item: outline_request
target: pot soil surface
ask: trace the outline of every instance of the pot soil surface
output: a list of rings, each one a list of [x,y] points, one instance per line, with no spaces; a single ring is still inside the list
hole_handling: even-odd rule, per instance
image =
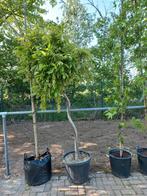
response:
[[[142,151],[140,152],[142,156],[147,157],[147,149],[142,149]]]
[[[120,152],[113,152],[112,155],[119,158],[126,158],[130,156],[129,153],[128,153],[124,151],[123,150],[122,156],[120,156]]]
[[[64,157],[65,162],[70,164],[71,163],[79,163],[83,161],[85,161],[89,159],[89,155],[87,153],[80,151],[79,154],[77,161],[75,158],[75,152],[71,152],[67,155]]]
[[[109,160],[106,155],[108,152],[110,147],[112,148],[117,146],[117,128],[120,121],[110,121],[98,120],[92,121],[89,120],[85,121],[75,121],[79,132],[80,149],[86,151],[90,153],[92,157],[91,164],[91,169],[93,172],[102,170],[106,172],[111,172],[110,167]],[[73,130],[71,126],[68,121],[62,122],[38,122],[38,133],[40,153],[46,152],[45,151],[48,146],[52,155],[52,162],[53,174],[63,174],[65,171],[63,161],[63,155],[73,149],[73,136],[74,138]],[[13,176],[24,175],[23,168],[23,157],[25,153],[33,154],[34,147],[33,130],[31,121],[24,122],[14,122],[8,125],[9,152],[9,156],[11,168],[11,173]],[[136,146],[138,145],[146,147],[146,143],[147,137],[146,133],[140,133],[135,129],[131,127],[130,122],[128,122],[128,126],[124,134],[125,140],[125,146],[134,154],[136,154]],[[3,157],[0,160],[0,176],[2,177],[4,173],[4,164],[3,147],[2,143],[3,141],[2,128],[0,128],[0,157]],[[138,167],[136,157],[133,156],[132,165],[132,170],[138,170]]]

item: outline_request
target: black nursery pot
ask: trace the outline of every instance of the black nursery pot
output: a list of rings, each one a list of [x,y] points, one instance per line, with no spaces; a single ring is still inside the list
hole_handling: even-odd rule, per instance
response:
[[[45,183],[50,180],[52,172],[51,171],[51,155],[48,151],[46,152],[40,156],[40,159],[35,160],[35,156],[27,157],[26,153],[24,156],[24,167],[25,179],[26,183],[30,186],[35,186],[40,185],[44,183]]]
[[[142,173],[146,175],[147,175],[147,148],[139,148],[141,147],[137,148],[137,152],[138,162],[139,168],[141,172]]]
[[[126,178],[130,176],[131,164],[131,158],[132,156],[130,152],[126,150],[123,149],[123,156],[121,157],[119,156],[120,150],[121,149],[114,148],[109,151],[109,155],[110,163],[113,176],[114,175],[121,178]]]
[[[68,176],[71,182],[75,184],[82,184],[88,181],[89,179],[89,175],[90,165],[91,157],[89,153],[83,151],[79,151],[79,153],[84,153],[88,158],[86,160],[82,160],[77,162],[73,161],[74,162],[68,162],[64,159],[70,154],[72,154],[75,152],[73,151],[66,153],[63,158],[64,160],[64,162]]]

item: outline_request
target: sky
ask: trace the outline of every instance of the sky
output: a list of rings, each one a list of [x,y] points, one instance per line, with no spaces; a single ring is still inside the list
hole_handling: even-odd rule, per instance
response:
[[[57,22],[57,17],[59,18],[59,22],[60,21],[62,17],[62,13],[61,4],[58,3],[53,9],[52,7],[47,1],[45,5],[44,4],[45,9],[46,7],[47,13],[43,16],[45,20],[54,20],[52,21]],[[103,15],[105,15],[105,10],[107,10],[109,12],[113,10],[113,0],[93,0],[95,4],[99,8]],[[90,13],[94,13],[95,9],[91,6],[89,5],[87,0],[81,0],[81,4],[82,2],[86,7],[88,12]]]
[[[45,4],[45,8],[47,11],[47,13],[43,16],[45,20],[54,20],[52,21],[57,22],[57,17],[59,18],[59,22],[60,21],[62,17],[62,13],[61,4],[58,3],[55,7],[51,8],[53,7],[48,3]],[[114,11],[113,4],[113,0],[93,0],[95,4],[100,10],[103,16],[104,15],[105,17],[106,11],[107,9],[108,14],[113,11]],[[90,13],[94,13],[95,11],[95,9],[91,6],[89,5],[87,0],[81,0],[81,4],[82,2],[86,7],[88,12]],[[136,69],[131,69],[130,67],[131,75],[131,76],[135,76],[137,74]],[[91,45],[91,46],[96,44],[96,38],[94,38],[90,45]],[[61,0],[57,0],[59,1]]]

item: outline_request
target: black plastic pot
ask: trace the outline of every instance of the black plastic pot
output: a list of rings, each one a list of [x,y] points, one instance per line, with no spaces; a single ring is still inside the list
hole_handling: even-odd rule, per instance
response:
[[[44,183],[45,183],[50,180],[52,172],[51,171],[51,155],[48,151],[46,152],[40,156],[40,159],[36,159],[36,161],[34,156],[27,157],[26,153],[24,156],[24,167],[25,179],[26,183],[30,186],[35,186],[40,185]]]
[[[79,151],[79,153],[83,153],[87,155],[89,157],[85,160],[82,160],[77,162],[73,161],[74,162],[67,162],[65,159],[68,155],[72,153],[73,155],[74,151],[70,151],[72,152],[69,152],[65,154],[63,160],[64,158],[65,167],[69,178],[72,183],[77,184],[82,184],[88,181],[89,179],[89,173],[91,157],[89,153],[83,151]]]
[[[147,175],[147,148],[142,148],[138,147],[137,149],[137,153],[138,161],[139,168],[141,172],[142,173],[146,175]]]
[[[116,148],[109,150],[109,157],[112,173],[114,175],[121,178],[122,176],[122,178],[126,178],[130,176],[131,164],[131,158],[132,156],[130,152],[124,149],[123,150],[123,156],[121,157],[119,156],[120,150],[121,149]]]

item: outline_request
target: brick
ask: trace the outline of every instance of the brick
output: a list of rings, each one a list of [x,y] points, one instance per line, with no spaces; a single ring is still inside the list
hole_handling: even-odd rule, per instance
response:
[[[113,193],[114,191],[114,195],[118,196],[122,196],[122,195],[120,190],[114,190]]]
[[[51,182],[49,182],[45,184],[44,190],[45,192],[49,192],[51,190],[51,186],[52,186]]]
[[[31,196],[30,191],[24,191],[22,194],[22,196],[30,196],[30,194]]]
[[[33,192],[43,192],[45,187],[45,184],[38,186],[31,186],[30,191]]]
[[[34,196],[49,196],[49,193],[47,192],[40,192],[42,193],[38,193]]]
[[[131,195],[135,195],[135,191],[130,189],[131,190],[124,190],[122,191],[121,189],[122,195],[128,195],[126,196]]]

